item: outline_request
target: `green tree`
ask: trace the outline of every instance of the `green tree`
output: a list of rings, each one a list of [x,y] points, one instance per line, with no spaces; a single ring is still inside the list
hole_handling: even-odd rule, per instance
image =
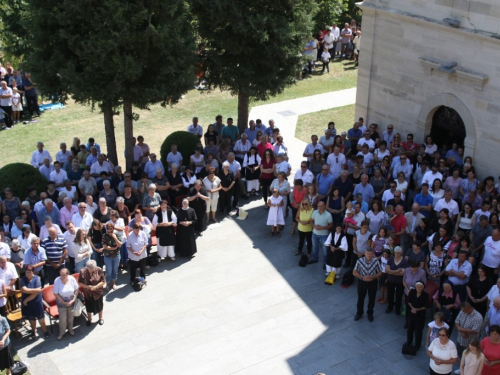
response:
[[[93,105],[99,105],[104,115],[108,152],[112,161],[116,156],[113,116],[118,108],[123,108],[127,169],[133,160],[133,121],[139,119],[133,112],[133,107],[144,109],[155,103],[176,103],[193,83],[193,69],[195,61],[193,34],[188,6],[184,0],[88,0],[82,1],[60,0],[26,0],[28,4],[30,29],[29,41],[30,49],[25,59],[43,92],[53,95],[64,102],[71,95],[76,101]]]
[[[26,14],[26,4],[25,0],[3,0],[0,3],[0,49],[2,53],[4,61],[9,61],[13,63],[16,68],[28,48],[26,41],[27,39],[27,32],[24,21]]]
[[[326,25],[332,26],[347,9],[348,0],[317,0],[318,9],[315,15],[314,14],[315,31],[320,30],[324,30]]]
[[[288,86],[293,84],[301,60],[300,54],[303,50],[306,39],[312,32],[312,17],[316,6],[314,0],[279,0],[275,1],[263,0],[191,0],[191,10],[196,18],[198,31],[205,50],[200,56],[208,86],[230,91],[234,95],[238,95],[238,128],[242,131],[247,127],[249,104],[249,100],[263,100],[280,93]]]

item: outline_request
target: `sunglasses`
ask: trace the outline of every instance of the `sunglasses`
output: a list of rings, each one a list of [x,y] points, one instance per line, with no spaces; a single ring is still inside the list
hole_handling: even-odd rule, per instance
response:
[[[309,204],[307,203],[303,203],[302,206],[309,206]]]

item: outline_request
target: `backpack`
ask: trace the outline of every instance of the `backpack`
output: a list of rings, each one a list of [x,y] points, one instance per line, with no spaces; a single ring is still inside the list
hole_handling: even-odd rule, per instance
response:
[[[342,278],[342,282],[341,283],[342,287],[347,288],[353,284],[354,282],[354,278],[353,271],[351,270],[347,270],[349,271],[345,272]]]
[[[306,254],[302,254],[299,261],[299,266],[302,267],[306,267],[307,264],[309,260],[309,258]]]
[[[150,267],[155,267],[159,265],[160,261],[159,260],[158,253],[156,252],[150,254],[147,259],[147,265],[152,266]]]
[[[133,289],[137,292],[137,291],[141,291],[143,288],[147,286],[147,282],[144,278],[140,277],[136,277],[132,285]]]

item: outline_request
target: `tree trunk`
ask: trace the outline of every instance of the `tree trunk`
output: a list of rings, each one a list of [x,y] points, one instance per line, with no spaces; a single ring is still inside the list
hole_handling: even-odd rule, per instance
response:
[[[116,147],[116,143],[114,121],[114,113],[113,108],[110,102],[103,102],[101,105],[102,112],[103,112],[105,128],[106,141],[107,151],[108,160],[116,166],[118,165],[118,161]]]
[[[131,171],[133,160],[133,121],[132,102],[129,100],[125,100],[123,105],[124,115],[124,124],[125,146],[126,169]]]
[[[245,92],[241,90],[238,94],[238,119],[237,123],[240,134],[241,132],[242,134],[247,127],[249,114],[249,95]]]

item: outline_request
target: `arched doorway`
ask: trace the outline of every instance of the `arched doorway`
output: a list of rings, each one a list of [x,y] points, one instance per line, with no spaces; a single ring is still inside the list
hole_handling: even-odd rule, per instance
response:
[[[458,112],[452,108],[443,105],[437,108],[432,118],[431,135],[435,143],[441,148],[445,143],[450,149],[453,143],[457,143],[459,146],[464,145],[466,134],[466,129],[463,121]]]
[[[456,94],[446,93],[441,93],[429,96],[421,108],[417,120],[417,133],[423,143],[425,136],[432,133],[434,116],[438,110],[444,106],[452,109],[458,113],[465,129],[463,133],[465,138],[462,143],[465,147],[465,154],[474,158],[476,149],[476,123],[471,112],[465,103]],[[441,127],[436,126],[436,130]]]

